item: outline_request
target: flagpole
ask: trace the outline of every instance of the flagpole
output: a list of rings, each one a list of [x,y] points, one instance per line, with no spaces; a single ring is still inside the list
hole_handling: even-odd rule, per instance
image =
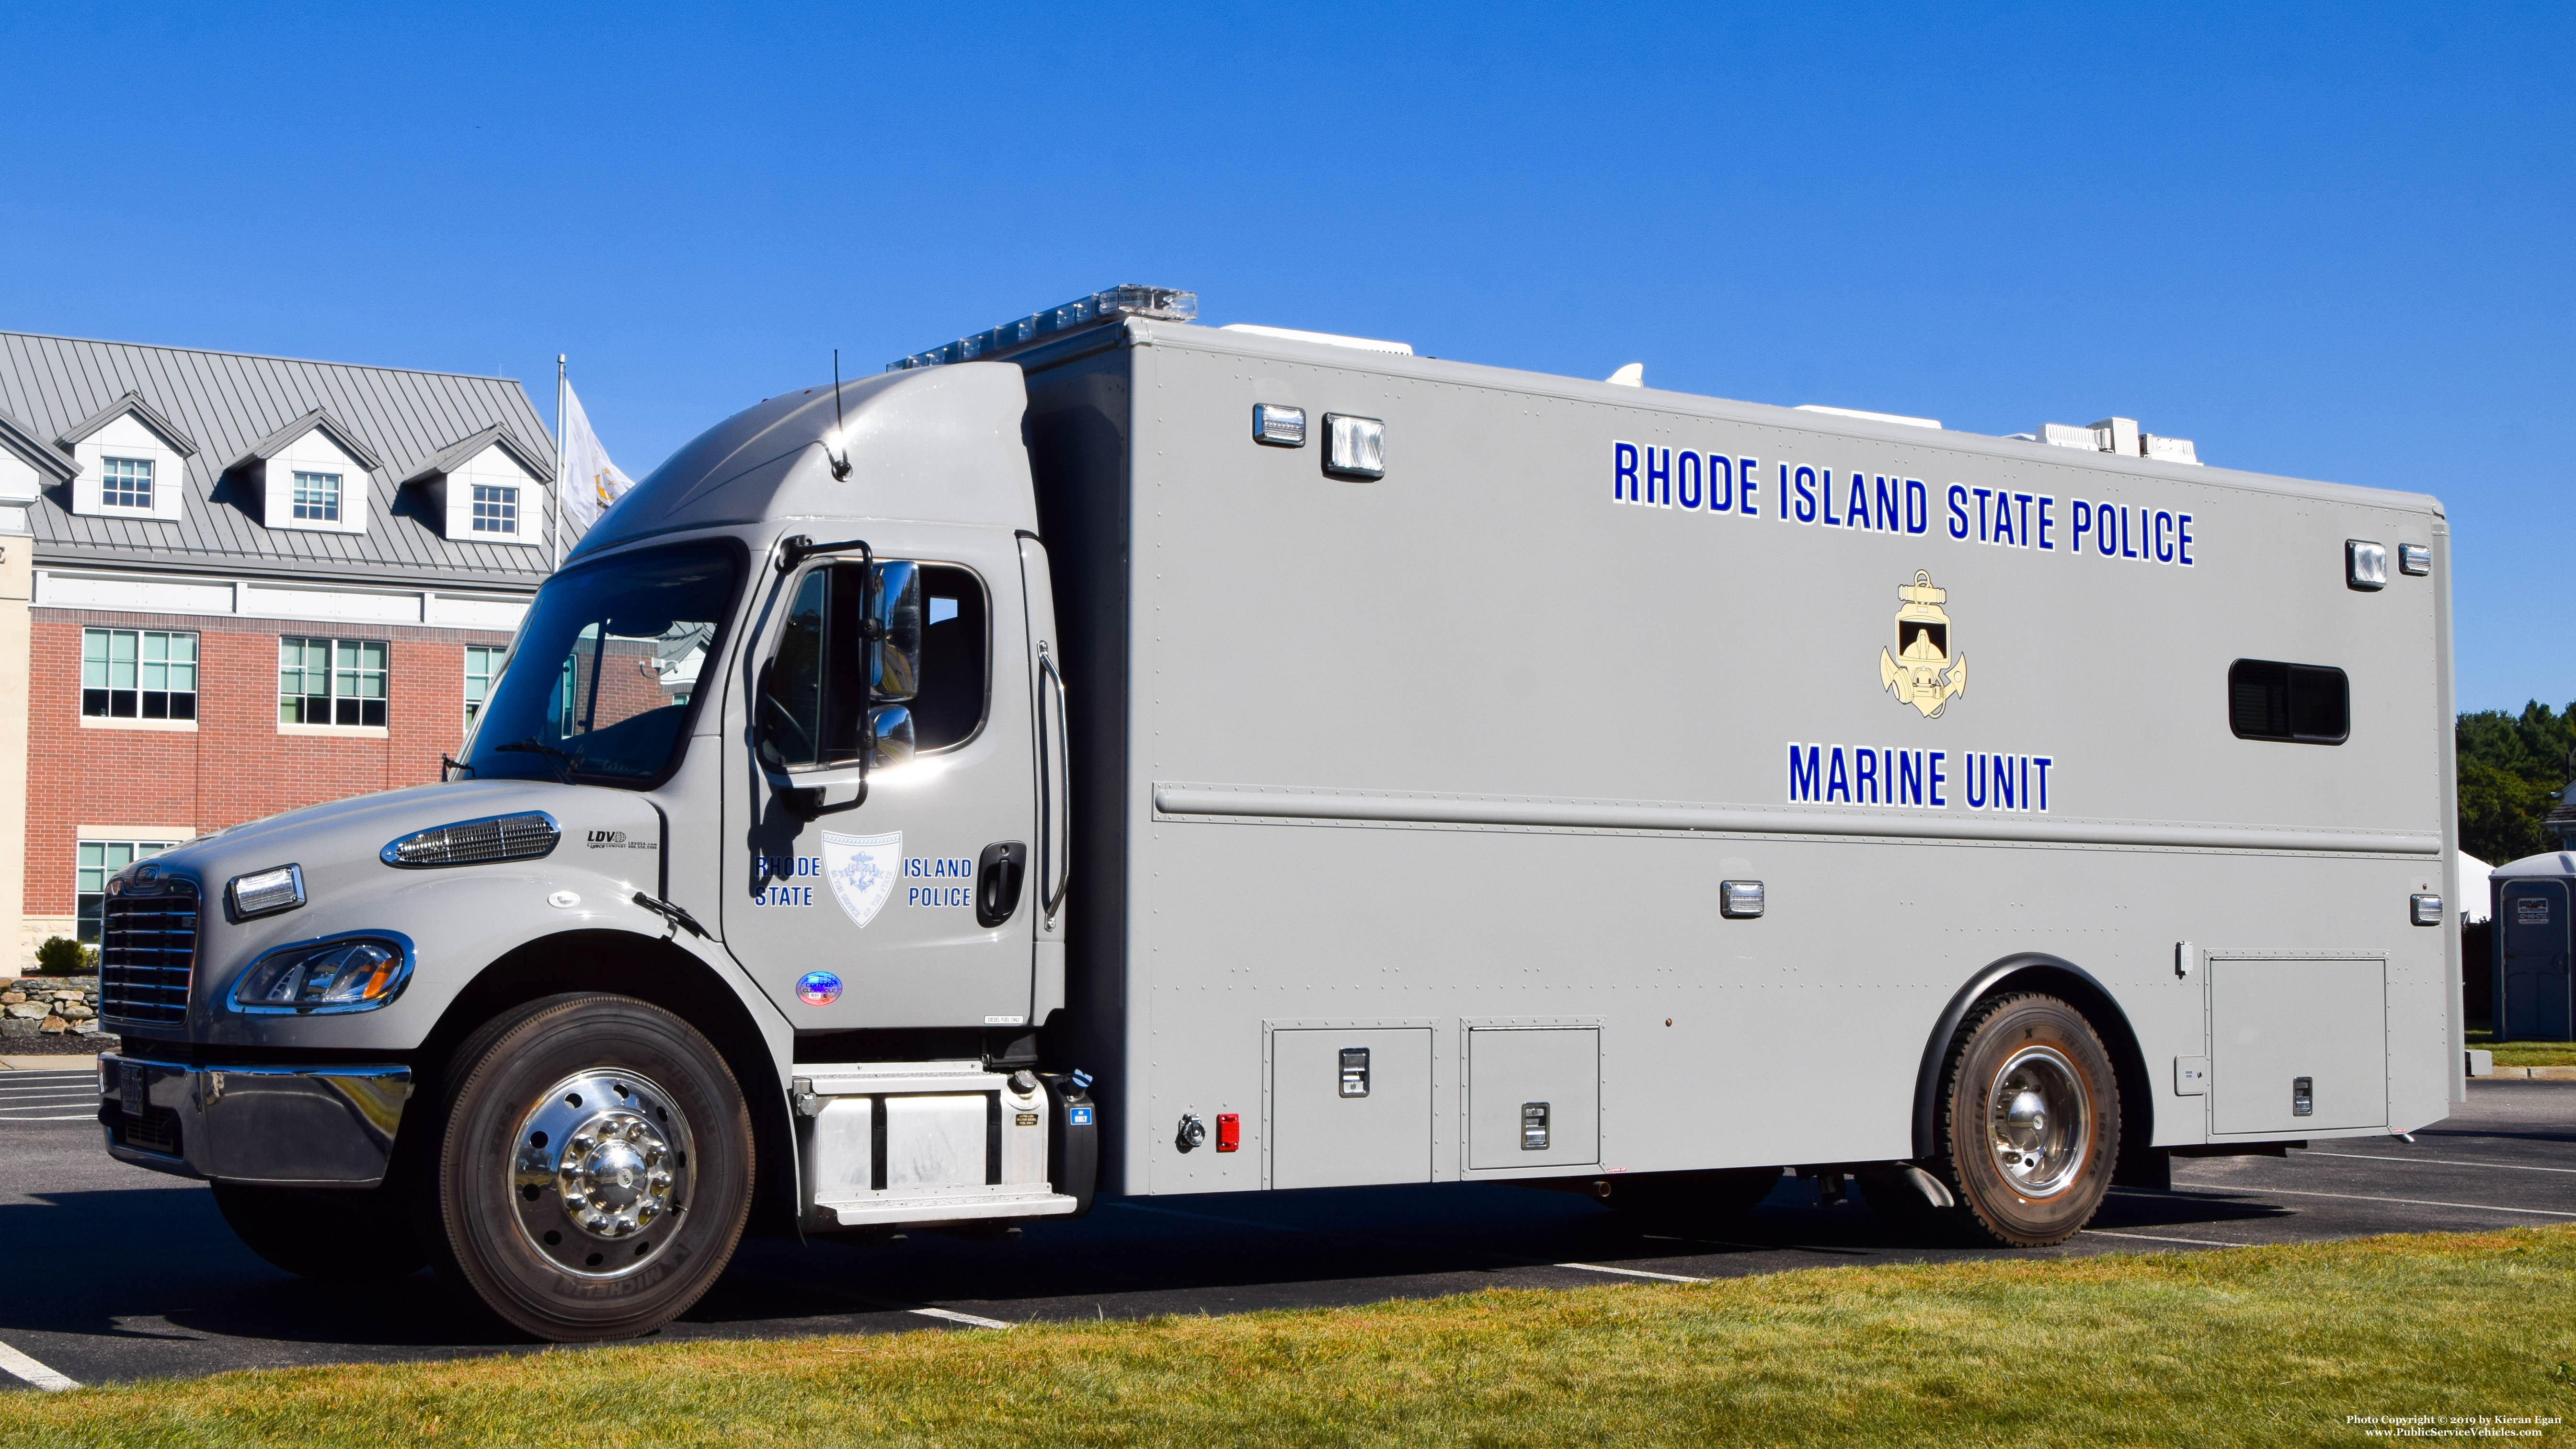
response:
[[[550,572],[560,568],[562,540],[562,515],[565,504],[565,402],[568,386],[566,366],[567,355],[559,352],[556,418],[556,451],[553,505],[550,534]]]

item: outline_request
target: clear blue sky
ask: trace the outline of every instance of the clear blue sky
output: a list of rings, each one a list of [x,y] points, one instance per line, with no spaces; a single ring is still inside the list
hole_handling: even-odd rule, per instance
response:
[[[520,376],[544,411],[559,350],[609,449],[637,476],[709,422],[766,394],[825,377],[834,345],[853,372],[1121,280],[1194,288],[1207,319],[1398,337],[1441,356],[1597,377],[1641,359],[1650,384],[1733,398],[1903,411],[1994,434],[2123,413],[2225,465],[2440,494],[2455,525],[2459,698],[2464,709],[2576,698],[2569,438],[2576,433],[2576,6],[1968,7],[1799,7],[1787,18],[1700,8],[1320,10],[1278,6],[695,10],[73,6],[11,3],[0,239],[0,328]]]

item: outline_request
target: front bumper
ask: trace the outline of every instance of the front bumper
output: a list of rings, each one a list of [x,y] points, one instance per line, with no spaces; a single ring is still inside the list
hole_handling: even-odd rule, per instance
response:
[[[109,1154],[125,1162],[183,1176],[264,1185],[371,1187],[383,1181],[412,1081],[409,1067],[380,1065],[333,1067],[199,1067],[107,1053],[99,1059],[102,1122]]]

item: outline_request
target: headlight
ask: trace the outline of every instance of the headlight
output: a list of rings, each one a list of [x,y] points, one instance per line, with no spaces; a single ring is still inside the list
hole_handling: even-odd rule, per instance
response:
[[[245,920],[300,907],[306,900],[299,864],[288,864],[235,877],[228,884],[227,890],[236,918]]]
[[[407,942],[388,934],[383,936],[356,937],[284,948],[259,958],[238,979],[231,998],[237,1010],[255,1013],[360,1011],[384,1006],[398,995],[410,975],[411,955]]]

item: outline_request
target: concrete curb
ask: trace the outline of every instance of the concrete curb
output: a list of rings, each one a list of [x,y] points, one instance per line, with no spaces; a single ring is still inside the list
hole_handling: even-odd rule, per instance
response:
[[[2537,1080],[2576,1081],[2576,1066],[2496,1066],[2488,1073],[2471,1080]]]
[[[52,1071],[79,1069],[95,1071],[98,1059],[96,1054],[46,1054],[36,1055],[0,1056],[0,1071],[17,1070]]]

